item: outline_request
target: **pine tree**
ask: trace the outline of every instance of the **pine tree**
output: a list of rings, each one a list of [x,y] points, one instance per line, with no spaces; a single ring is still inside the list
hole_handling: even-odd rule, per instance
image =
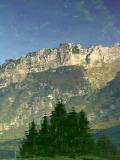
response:
[[[41,135],[47,136],[49,132],[49,126],[48,121],[48,117],[46,115],[43,117],[43,121],[41,125],[40,134]]]
[[[83,110],[79,113],[78,118],[78,127],[79,133],[78,131],[79,135],[78,138],[79,146],[78,150],[79,154],[84,154],[82,155],[86,154],[90,154],[94,152],[95,152],[95,145],[94,141],[90,132],[89,122],[87,118],[86,114]]]
[[[20,157],[34,157],[36,155],[37,145],[37,141],[38,135],[35,123],[33,120],[30,124],[29,129],[26,133],[26,138],[24,139],[20,148]]]
[[[48,143],[50,139],[49,131],[49,127],[50,127],[48,123],[48,119],[46,115],[43,117],[43,122],[42,122],[40,131],[39,132],[38,144],[39,148],[38,146],[39,150],[38,148],[38,154],[44,156],[50,155],[49,154],[49,143]]]
[[[50,141],[54,151],[54,154],[63,154],[65,151],[65,129],[66,117],[67,113],[66,112],[65,107],[62,101],[58,101],[53,112],[52,113],[50,123]]]
[[[68,151],[70,155],[70,156],[74,155],[76,151],[75,152],[77,145],[77,140],[78,128],[77,119],[77,115],[73,107],[72,110],[68,113],[66,123],[67,124],[66,127],[66,131],[67,137],[66,135],[67,147]]]
[[[20,149],[20,156],[23,157],[47,156],[62,155],[72,156],[77,155],[81,155],[81,154],[85,155],[91,153],[93,153],[95,145],[90,132],[89,122],[84,111],[81,111],[78,115],[75,111],[73,107],[71,111],[72,112],[67,113],[65,109],[65,107],[62,101],[58,101],[53,112],[52,113],[49,122],[47,117],[46,114],[43,118],[43,119],[39,133],[37,131],[34,121],[31,123],[28,132],[26,132],[26,138],[24,139]]]

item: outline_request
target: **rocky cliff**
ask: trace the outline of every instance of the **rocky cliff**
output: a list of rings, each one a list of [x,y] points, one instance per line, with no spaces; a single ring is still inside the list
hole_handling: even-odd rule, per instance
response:
[[[120,43],[115,44],[110,47],[99,45],[92,46],[88,48],[83,48],[80,44],[74,45],[70,43],[66,43],[64,44],[60,44],[58,48],[50,49],[43,49],[33,53],[30,53],[16,60],[11,59],[6,61],[7,62],[0,66],[0,126],[1,136],[8,133],[14,137],[15,135],[19,136],[23,134],[22,132],[28,125],[29,121],[34,118],[39,124],[42,116],[46,113],[49,115],[53,109],[53,104],[57,96],[63,97],[68,111],[73,105],[79,111],[82,107],[87,111],[89,120],[91,121],[91,125],[97,128],[97,126],[104,128],[104,125],[97,125],[105,123],[105,118],[98,118],[99,113],[104,114],[101,109],[102,105],[102,99],[98,104],[96,100],[101,89],[107,86],[108,82],[114,80],[117,74],[120,70]],[[106,117],[109,117],[109,114],[106,114]],[[110,109],[108,104],[108,110]]]
[[[30,53],[25,56],[20,58],[16,60],[10,59],[11,60],[6,60],[6,63],[1,66],[0,69],[0,88],[5,87],[12,83],[16,83],[16,82],[24,80],[29,73],[36,72],[40,72],[45,71],[51,68],[57,68],[61,66],[72,66],[70,65],[84,66],[84,67],[87,71],[94,67],[103,67],[107,64],[108,64],[112,63],[120,58],[120,44],[115,44],[111,47],[105,47],[100,45],[92,46],[89,48],[82,48],[80,44],[74,45],[70,43],[65,43],[67,44],[60,44],[58,48],[50,49],[43,49],[36,52]]]

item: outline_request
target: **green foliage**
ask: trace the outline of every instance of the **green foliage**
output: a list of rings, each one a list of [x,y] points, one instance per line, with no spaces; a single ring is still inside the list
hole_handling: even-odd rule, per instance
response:
[[[52,113],[50,121],[50,137],[51,141],[52,149],[54,152],[54,154],[63,154],[65,151],[65,143],[66,129],[65,131],[66,125],[66,117],[67,115],[64,104],[62,102],[58,102],[55,107],[55,109]]]
[[[22,145],[20,148],[20,153],[21,157],[33,157],[36,153],[37,149],[37,145],[36,141],[37,143],[38,134],[36,128],[35,122],[33,120],[30,125],[29,130],[30,131],[26,132],[26,138],[23,140]]]
[[[47,142],[50,142],[49,130],[50,130],[48,123],[48,119],[46,115],[43,117],[43,121],[41,127],[41,128],[38,133],[38,137],[37,142],[36,142],[38,146],[37,155],[39,155],[43,156],[48,155],[47,151],[48,152],[49,143]]]
[[[62,101],[58,101],[58,102],[55,107],[55,108],[50,117],[44,116],[43,119],[42,123],[41,128],[38,132],[36,129],[36,126],[34,122],[34,120],[31,124],[27,133],[26,131],[26,138],[24,139],[22,144],[20,148],[20,157],[41,157],[66,156],[73,157],[77,156],[86,155],[95,155],[99,153],[100,156],[110,156],[118,154],[116,149],[110,140],[106,136],[102,136],[98,141],[96,145],[92,137],[91,132],[89,125],[89,120],[88,122],[86,114],[83,110],[78,113],[77,114],[73,107],[72,110],[68,113],[66,112],[65,107]]]
[[[66,131],[67,135],[66,138],[67,144],[68,146],[67,145],[68,149],[68,154],[69,152],[70,156],[74,156],[76,153],[77,143],[78,131],[77,116],[76,112],[75,111],[73,107],[71,111],[71,112],[68,113],[66,121],[66,127],[67,125],[66,129],[67,133]]]
[[[83,110],[79,113],[78,118],[78,124],[79,134],[80,136],[78,137],[79,141],[78,139],[79,143],[79,148],[78,146],[79,150],[77,150],[81,153],[79,154],[83,154],[83,155],[87,153],[92,154],[96,152],[95,150],[95,146],[96,147],[93,139],[90,132],[89,121],[87,119],[86,114]]]
[[[113,144],[109,138],[108,136],[104,135],[103,135],[98,139],[97,144],[98,150],[100,155],[107,156],[116,155],[118,151],[117,150],[117,149]]]

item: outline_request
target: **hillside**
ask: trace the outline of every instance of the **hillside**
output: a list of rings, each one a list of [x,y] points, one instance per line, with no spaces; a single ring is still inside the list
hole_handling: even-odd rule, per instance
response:
[[[99,113],[98,114],[99,119],[101,119],[105,121],[107,121],[106,126],[106,127],[110,125],[108,124],[111,124],[111,126],[119,125],[120,123],[120,115],[119,113],[120,109],[119,105],[120,107],[120,84],[119,86],[120,82],[120,74],[119,71],[116,75],[116,76],[113,81],[108,82],[106,86],[104,88],[100,89],[98,93],[95,95],[97,95],[96,97],[96,101],[95,99],[96,103],[98,103],[101,107],[101,109]]]
[[[120,111],[118,106],[119,104],[119,96],[118,91],[116,94],[116,89],[119,85],[119,80],[117,80],[116,76],[120,70],[120,44],[115,44],[110,47],[101,46],[101,45],[92,46],[88,48],[82,48],[81,44],[75,45],[68,43],[60,44],[59,48],[49,49],[43,49],[36,52],[30,53],[25,56],[20,58],[16,60],[11,59],[6,61],[7,62],[0,67],[0,136],[2,139],[6,138],[19,138],[23,136],[24,132],[27,128],[30,121],[34,119],[39,124],[44,114],[50,115],[52,110],[54,109],[54,104],[57,98],[62,97],[66,105],[67,112],[73,105],[78,112],[83,109],[87,112],[92,128],[103,128],[115,126],[119,124],[119,120]],[[114,107],[110,105],[111,103],[110,90],[106,88],[111,84],[111,89],[114,95]],[[106,105],[107,110],[103,109]]]

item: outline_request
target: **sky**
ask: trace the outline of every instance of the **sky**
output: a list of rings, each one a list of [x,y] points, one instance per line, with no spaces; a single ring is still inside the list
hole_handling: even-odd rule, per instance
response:
[[[44,48],[53,48],[58,47],[59,43],[69,42],[74,43],[79,43],[85,47],[96,44],[111,45],[116,42],[120,42],[120,0],[0,0],[0,65],[7,59],[13,58],[17,58],[30,52],[38,50]]]

